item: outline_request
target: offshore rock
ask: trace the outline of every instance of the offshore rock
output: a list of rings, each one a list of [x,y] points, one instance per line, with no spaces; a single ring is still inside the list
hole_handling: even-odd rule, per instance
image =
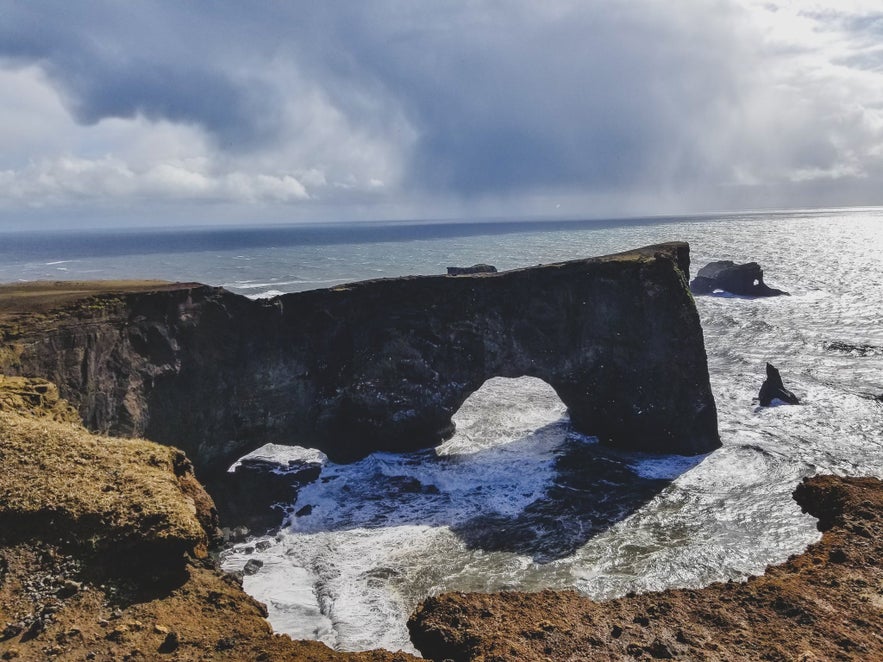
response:
[[[229,528],[246,527],[248,531],[259,535],[279,528],[286,514],[285,507],[293,503],[299,489],[318,478],[322,467],[317,464],[305,464],[299,467],[289,465],[285,471],[279,471],[279,465],[265,460],[244,459],[239,462],[235,470],[225,475],[224,488],[213,495],[222,522]]]
[[[743,264],[737,264],[731,261],[717,261],[708,264],[700,269],[696,277],[690,284],[691,291],[695,294],[710,294],[717,290],[721,290],[736,295],[756,297],[764,297],[784,295],[789,293],[768,286],[764,283],[762,270],[759,264],[754,262]]]
[[[782,403],[794,405],[799,404],[799,399],[789,390],[785,388],[778,369],[768,362],[766,368],[767,377],[761,387],[759,394],[759,401],[761,406],[767,407],[772,405],[776,399]]]
[[[447,267],[447,275],[452,276],[467,275],[483,273],[497,273],[496,267],[486,264],[477,264],[470,267]]]
[[[720,446],[699,316],[688,290],[689,249],[686,243],[669,243],[609,256],[504,272],[455,277],[429,276],[377,280],[253,301],[218,288],[194,284],[42,283],[0,286],[0,373],[46,377],[75,405],[89,429],[119,435],[142,436],[184,449],[204,481],[219,478],[236,459],[269,441],[319,448],[335,461],[352,461],[377,450],[407,451],[439,443],[453,434],[452,414],[490,377],[534,376],[549,383],[568,407],[574,427],[618,447],[665,453],[703,454]]]

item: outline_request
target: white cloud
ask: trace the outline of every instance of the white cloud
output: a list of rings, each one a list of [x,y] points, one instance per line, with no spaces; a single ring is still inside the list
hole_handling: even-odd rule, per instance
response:
[[[127,200],[159,199],[243,203],[286,203],[309,199],[306,187],[291,174],[273,175],[238,172],[214,173],[189,168],[183,163],[158,163],[144,169],[134,169],[122,160],[109,156],[92,160],[68,156],[63,156],[55,159],[45,159],[35,162],[18,171],[10,170],[0,171],[0,200],[7,204],[19,202],[42,206],[86,201],[104,204]]]
[[[334,150],[322,149],[322,142],[356,132],[343,123],[338,114],[316,102],[293,120],[313,136],[248,154],[232,156],[214,148],[201,129],[194,125],[147,119],[140,115],[130,118],[109,118],[87,125],[77,124],[63,105],[58,94],[37,66],[0,70],[0,87],[8,91],[9,102],[0,107],[0,139],[5,147],[0,157],[5,168],[0,171],[0,207],[13,208],[19,205],[45,207],[92,203],[102,205],[139,201],[207,201],[246,204],[291,204],[311,198],[308,188],[319,192],[329,188],[328,174],[322,169],[301,165],[311,152],[319,152],[327,163]],[[381,147],[352,135],[346,148],[355,151],[369,168],[361,175],[352,173],[353,159],[341,157],[333,161],[329,169],[335,176],[345,178],[348,188],[376,189],[375,171],[394,178],[392,159]]]

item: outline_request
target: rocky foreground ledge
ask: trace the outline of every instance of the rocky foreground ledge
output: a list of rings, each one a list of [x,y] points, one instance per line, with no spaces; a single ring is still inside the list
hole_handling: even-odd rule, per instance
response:
[[[93,435],[80,425],[77,413],[44,379],[0,378],[0,660],[370,660],[390,662],[417,659],[407,654],[378,651],[351,654],[334,652],[318,642],[298,641],[270,632],[264,607],[244,593],[237,578],[219,572],[206,552],[216,535],[216,518],[212,501],[195,480],[189,462],[179,450],[138,439],[119,439]],[[802,554],[744,583],[716,584],[701,590],[670,590],[597,603],[571,592],[448,594],[426,600],[409,622],[413,640],[426,657],[438,660],[630,660],[634,659],[737,660],[883,660],[883,481],[816,476],[796,489],[795,500],[818,520],[824,537]]]
[[[804,552],[746,582],[717,583],[699,590],[667,590],[598,603],[570,591],[531,593],[470,594],[452,593],[425,600],[408,622],[413,641],[423,655],[435,660],[641,660],[664,659],[703,660],[883,660],[883,482],[873,478],[843,478],[823,476],[807,479],[794,491],[794,498],[806,512],[818,518],[823,538]]]
[[[56,386],[43,380],[0,377],[0,659],[27,661],[64,660],[340,660],[405,661],[414,657],[382,651],[353,654],[337,653],[318,642],[298,641],[271,633],[264,606],[244,593],[237,578],[218,571],[207,553],[218,529],[213,503],[194,477],[190,463],[180,450],[137,439],[119,439],[94,435],[81,426],[76,410],[58,396]]]

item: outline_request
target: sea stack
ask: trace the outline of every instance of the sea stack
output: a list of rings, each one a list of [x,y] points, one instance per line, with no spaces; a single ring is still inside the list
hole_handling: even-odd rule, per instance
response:
[[[710,294],[719,290],[735,295],[754,297],[764,297],[788,295],[788,292],[770,287],[765,284],[763,278],[763,271],[758,263],[754,262],[743,264],[737,264],[731,261],[718,261],[707,264],[699,270],[696,277],[690,284],[691,291],[695,294]]]
[[[760,390],[759,397],[760,405],[766,407],[777,403],[794,405],[799,404],[799,399],[792,392],[785,388],[778,369],[771,364],[767,362],[766,369],[767,378],[763,383]]]

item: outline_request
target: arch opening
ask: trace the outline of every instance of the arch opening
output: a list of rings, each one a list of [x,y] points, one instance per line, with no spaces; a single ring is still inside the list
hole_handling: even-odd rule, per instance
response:
[[[505,444],[525,437],[550,426],[561,427],[569,425],[566,406],[553,388],[545,381],[536,377],[522,376],[518,377],[493,377],[488,379],[475,391],[470,394],[452,417],[455,428],[453,436],[435,449],[439,456],[473,453]]]

